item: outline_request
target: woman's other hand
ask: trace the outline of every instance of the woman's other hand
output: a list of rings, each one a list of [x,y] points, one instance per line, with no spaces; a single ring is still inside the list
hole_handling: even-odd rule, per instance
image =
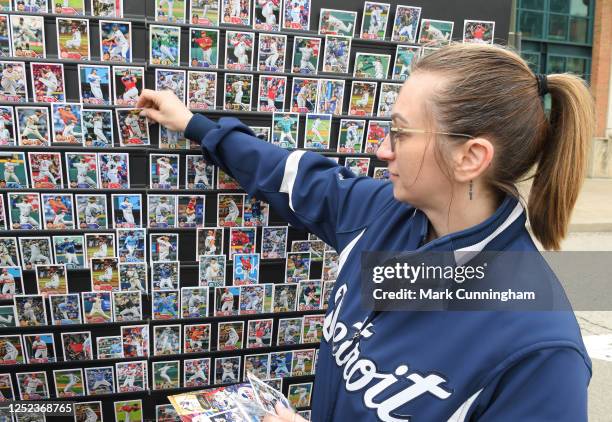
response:
[[[177,96],[172,91],[168,90],[156,91],[148,89],[143,89],[138,99],[136,107],[143,109],[141,115],[164,126],[170,130],[183,133],[193,114]]]
[[[277,403],[275,407],[276,412],[278,416],[268,415],[263,419],[263,422],[308,422],[307,420],[300,416],[294,411],[285,407],[278,403]]]

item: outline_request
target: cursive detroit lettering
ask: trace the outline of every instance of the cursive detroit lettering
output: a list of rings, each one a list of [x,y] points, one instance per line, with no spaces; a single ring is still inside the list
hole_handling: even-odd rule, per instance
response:
[[[408,365],[400,365],[391,373],[378,372],[376,362],[360,356],[359,341],[353,341],[352,335],[347,337],[349,331],[346,325],[338,319],[342,304],[347,291],[347,286],[343,285],[338,288],[334,298],[334,309],[326,317],[324,322],[323,333],[325,340],[329,343],[336,346],[332,352],[337,365],[344,368],[342,373],[346,390],[352,392],[363,390],[363,401],[368,408],[376,410],[377,418],[385,422],[403,422],[410,420],[410,416],[398,414],[394,411],[422,395],[428,393],[440,399],[447,399],[452,394],[452,390],[445,389],[442,384],[447,383],[446,379],[434,373],[424,376],[416,372],[410,373]],[[361,330],[361,338],[368,339],[374,334],[372,330],[372,323],[363,329],[363,322],[356,322],[352,327],[357,331]],[[387,396],[394,386],[405,385],[404,378],[412,383],[383,400],[376,400],[377,396],[384,392]]]

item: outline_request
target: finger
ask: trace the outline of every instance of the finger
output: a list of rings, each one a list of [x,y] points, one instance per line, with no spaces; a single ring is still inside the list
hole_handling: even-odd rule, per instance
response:
[[[154,108],[145,108],[141,111],[140,116],[145,117],[155,122],[160,123],[163,117],[162,113],[158,110]]]
[[[264,417],[264,418],[262,422],[286,422],[278,417],[268,414]]]
[[[275,406],[275,409],[279,417],[284,420],[289,420],[289,421],[293,420],[294,415],[295,413],[293,410],[286,407],[279,402],[277,402]]]
[[[148,103],[158,106],[159,104],[159,96],[157,92],[153,90],[147,89],[143,89],[138,99],[136,107],[138,108],[143,107]]]

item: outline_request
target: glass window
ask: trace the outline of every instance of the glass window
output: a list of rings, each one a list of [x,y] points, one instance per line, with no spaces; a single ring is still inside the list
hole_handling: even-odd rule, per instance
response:
[[[547,73],[561,73],[565,72],[565,64],[566,58],[562,56],[549,56],[548,60]]]
[[[589,10],[589,6],[590,0],[570,0],[570,14],[574,16],[584,16],[584,17],[588,16]]]
[[[539,53],[531,52],[524,52],[524,50],[521,54],[522,56],[526,61],[531,69],[534,73],[540,73],[540,55]]]
[[[588,43],[589,20],[584,18],[579,18],[571,17],[570,20],[569,37],[569,41],[579,43]]]
[[[568,17],[563,15],[559,15],[549,14],[549,25],[548,38],[552,40],[566,40],[567,38]]]
[[[566,71],[580,76],[585,77],[587,73],[587,59],[581,58],[568,57],[567,60]]]
[[[542,38],[543,34],[543,14],[535,12],[521,11],[519,21],[519,31],[521,31],[524,37],[535,38]]]
[[[521,3],[521,7],[526,9],[543,10],[544,8],[544,0],[522,0]]]
[[[550,0],[549,7],[549,8],[551,12],[562,13],[569,13],[569,4],[571,0]]]

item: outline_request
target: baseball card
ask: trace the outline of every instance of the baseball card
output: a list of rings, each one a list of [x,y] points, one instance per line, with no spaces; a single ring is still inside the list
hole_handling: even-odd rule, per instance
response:
[[[285,0],[283,3],[283,29],[289,29],[306,31],[310,31],[310,24],[311,0]]]
[[[130,66],[113,66],[113,73],[114,103],[123,106],[134,106],[140,93],[144,87],[144,67]]]
[[[123,21],[115,21],[99,20],[100,55],[101,61],[107,61],[127,63],[132,63],[132,31],[131,22]]]
[[[271,129],[270,127],[250,126],[250,128],[253,132],[256,137],[267,142],[270,142],[271,134]]]
[[[15,373],[21,401],[22,400],[38,400],[50,398],[47,376],[45,371],[39,372],[31,372]]]
[[[91,332],[87,331],[85,332],[79,332],[61,333],[61,338],[63,347],[64,361],[89,360],[93,360]]]
[[[202,195],[177,195],[178,228],[189,228],[204,227],[205,203],[206,196]]]
[[[114,378],[114,369],[111,365],[106,367],[95,367],[85,368],[85,377],[87,388],[87,395],[96,395],[114,393],[115,391]]]
[[[29,152],[28,157],[31,182],[34,188],[49,189],[61,189],[63,185],[63,174],[62,169],[61,154],[53,152],[49,153],[45,152]]]
[[[231,31],[226,31],[225,59],[225,68],[233,70],[253,70],[253,66],[255,43],[255,34],[251,32]]]
[[[153,386],[153,390],[175,389],[180,387],[180,363],[179,359],[174,361],[157,361],[152,363]]]
[[[321,280],[300,280],[298,287],[298,311],[313,310],[317,310],[321,308],[322,283]]]
[[[364,4],[364,8],[361,31],[361,38],[373,40],[385,40],[386,29],[390,10],[390,4],[386,3],[381,3],[366,1]]]
[[[250,17],[251,5],[250,0],[221,0],[221,20],[223,24],[246,26],[250,26]]]
[[[416,43],[416,38],[421,12],[421,7],[406,6],[402,5],[397,5],[391,39],[392,41],[412,43]]]
[[[340,153],[361,153],[363,146],[363,139],[366,122],[365,120],[357,120],[341,119],[339,129],[337,151]]]
[[[183,337],[184,341],[183,350],[184,353],[197,353],[210,351],[210,342],[211,324],[184,324],[184,333]]]
[[[136,263],[120,262],[119,265],[120,291],[133,291],[148,292],[148,271],[146,262]]]
[[[258,253],[251,254],[234,254],[233,276],[232,278],[234,286],[253,284],[257,284],[259,281],[259,264],[260,258]]]
[[[306,383],[296,384],[289,385],[288,394],[288,399],[290,403],[294,408],[309,407],[313,385],[311,381],[310,383]]]
[[[225,93],[224,102],[224,110],[235,111],[251,111],[251,101],[253,82],[253,74],[242,74],[226,73],[224,77],[224,89]]]
[[[196,231],[196,259],[203,255],[214,255],[223,254],[223,241],[224,239],[222,227],[209,227],[205,228],[198,228]]]
[[[149,25],[149,62],[154,65],[173,66],[180,66],[180,48],[181,28],[172,26]]]
[[[256,245],[256,227],[230,227],[230,254],[229,259],[232,259],[233,254],[250,254],[255,253]]]
[[[299,113],[273,113],[272,138],[272,144],[279,146],[286,149],[296,149],[298,146],[299,122]]]
[[[248,323],[247,348],[271,347],[273,323],[273,319],[259,319],[257,320],[249,320]],[[264,378],[267,378],[267,372]],[[259,376],[257,373],[255,375]]]
[[[123,18],[123,0],[91,0],[91,5],[90,9],[93,16],[99,17],[114,18]]]
[[[195,189],[202,190],[214,188],[214,166],[206,162],[206,161],[202,155],[186,155],[186,178],[185,183],[186,189]],[[0,167],[1,165],[1,159],[0,161]]]
[[[371,154],[375,154],[380,146],[384,141],[390,130],[391,122],[389,121],[382,121],[370,120],[368,123],[368,129],[366,137],[364,153]]]
[[[77,226],[82,229],[108,229],[106,199],[106,195],[102,194],[76,194],[75,197],[77,216]]]
[[[181,318],[203,318],[208,316],[208,294],[209,290],[208,287],[183,287],[181,290]]]
[[[146,240],[145,242],[146,234],[145,235],[146,229],[142,228],[118,228],[117,233],[118,244],[117,251],[117,256],[120,262],[146,262],[147,258],[146,249]]]
[[[320,13],[320,17],[318,33],[322,35],[340,35],[350,37],[354,37],[356,19],[357,17],[357,12],[331,9],[321,8]]]
[[[178,98],[185,102],[185,89],[186,71],[181,70],[155,69],[155,90],[169,90],[175,93]]]
[[[8,208],[10,211],[9,217],[11,229],[18,230],[36,230],[42,228],[41,222],[40,201],[39,193],[13,192],[7,192],[7,198]]]
[[[141,291],[114,291],[112,294],[112,299],[113,319],[115,322],[136,321],[143,320],[142,303]]]
[[[320,114],[324,114],[341,115],[343,103],[345,84],[345,80],[325,79],[321,79],[318,83],[318,88],[316,97],[316,112]]]
[[[160,290],[152,292],[152,319],[158,320],[175,319],[179,318],[179,303],[178,299],[179,295],[179,290]]]
[[[183,384],[184,387],[198,387],[210,385],[210,358],[199,358],[197,359],[184,359]]]
[[[37,59],[46,57],[44,26],[44,16],[10,15],[11,28],[12,50],[14,57],[25,57]],[[47,13],[46,6],[46,0],[42,0],[45,4],[45,9],[43,13]]]
[[[189,5],[190,11],[189,15],[191,24],[207,26],[219,26],[219,0],[192,0]]]
[[[372,116],[374,111],[374,106],[377,89],[377,82],[352,81],[350,101],[348,114],[354,116]]]
[[[244,321],[238,321],[234,322],[219,322],[218,327],[218,334],[217,351],[224,351],[242,349],[243,347]]]
[[[11,11],[12,9],[12,1],[10,0],[0,0],[0,11]]]
[[[280,26],[281,18],[280,16],[282,4],[282,0],[254,0],[253,21],[253,28],[257,30],[272,31],[280,31]]]
[[[330,303],[331,295],[333,291],[335,283],[335,279],[331,281],[324,281],[322,302],[322,309],[326,309],[328,308]]]
[[[85,389],[83,372],[81,368],[73,368],[75,369],[54,370],[53,373],[56,393],[58,398],[85,396]]]
[[[325,46],[323,58],[323,72],[340,73],[349,73],[349,62],[351,46],[351,36],[331,35],[326,35],[325,42]]]
[[[92,109],[82,109],[82,120],[84,132],[84,146],[90,148],[105,148],[114,146],[113,129],[113,115],[112,110]]]
[[[345,166],[354,173],[357,177],[364,176],[368,176],[370,158],[350,157],[346,157],[345,162]]]
[[[285,258],[285,254],[287,242],[288,229],[286,226],[280,227],[268,227],[264,226],[262,230],[262,238],[261,259],[278,259]]]
[[[47,265],[35,265],[35,273],[36,277],[37,293],[45,298],[51,294],[68,294],[67,281],[67,272],[65,264],[49,264]]]
[[[38,333],[36,334],[23,334],[23,341],[27,362],[31,364],[38,363],[43,363],[56,362],[56,358],[54,338],[53,333]]]
[[[121,334],[123,349],[123,354],[125,358],[134,357],[145,357],[149,356],[149,325],[129,325],[127,326],[121,326]]]
[[[130,185],[129,180],[129,153],[98,153],[98,160],[99,183],[102,188],[107,189],[129,189]]]
[[[302,343],[319,343],[321,340],[324,321],[324,315],[305,315],[303,318],[303,330]]]
[[[0,307],[0,327],[5,328],[16,327],[16,320],[14,312],[14,307],[11,305],[4,305]],[[1,365],[1,358],[0,363]]]
[[[6,230],[7,226],[7,216],[4,203],[4,200],[2,196],[0,196],[0,230]]]
[[[74,412],[75,422],[99,421],[103,421],[102,401],[90,401],[88,402],[79,402],[74,404]]]
[[[355,57],[354,70],[353,76],[357,78],[374,79],[386,79],[388,74],[391,57],[390,55],[357,52]]]
[[[239,313],[240,315],[257,314],[264,313],[265,289],[266,285],[241,285],[240,309]]]
[[[293,47],[292,68],[292,72],[302,74],[316,74],[318,67],[321,48],[321,38],[303,37],[295,36]],[[294,87],[295,85],[295,78],[294,80]]]
[[[401,84],[393,83],[381,83],[381,87],[378,104],[377,116],[382,117],[391,117],[392,108],[396,101],[399,95],[400,90],[402,86]]]
[[[181,354],[181,327],[180,323],[175,325],[159,325],[153,327],[153,352],[154,356]]]
[[[91,270],[91,283],[93,292],[100,292],[119,291],[119,284],[118,265],[119,259],[115,257],[108,257],[104,258],[90,258],[89,267]]]
[[[201,110],[214,110],[216,107],[216,98],[217,76],[216,72],[188,71],[188,77],[187,90],[188,106],[190,109]]]
[[[120,109],[116,109],[117,125],[119,133],[120,146],[131,146],[150,145],[150,140],[148,120],[146,117],[141,116],[141,109]]]
[[[297,284],[293,283],[294,284],[274,284],[273,303],[273,312],[287,312],[296,310],[297,298]]]
[[[306,117],[306,124],[304,146],[305,149],[329,149],[331,132],[332,116],[329,114],[320,114],[308,113]]]
[[[153,291],[160,290],[178,290],[180,287],[180,261],[175,261],[157,262],[153,261],[151,264],[151,282]]]
[[[79,86],[79,95],[83,104],[102,105],[111,105],[111,79],[110,66],[96,65],[92,65],[78,64]]]
[[[160,22],[177,23],[185,23],[186,17],[186,0],[155,0],[155,20]]]
[[[176,214],[177,209],[176,202],[176,195],[157,195],[149,194],[147,197],[148,223],[148,227],[153,228],[174,228],[176,225]]]
[[[259,34],[258,61],[257,70],[269,72],[285,72],[285,61],[286,53],[287,35]]]
[[[241,190],[239,183],[231,176],[220,168],[217,168],[217,189],[222,190]]]
[[[217,209],[217,225],[221,227],[231,227],[242,226],[244,206],[245,194],[218,194]]]
[[[402,45],[397,45],[396,54],[393,70],[392,79],[399,80],[406,80],[410,76],[412,65],[421,55],[421,47]]]
[[[269,204],[256,198],[253,196],[247,196],[245,200],[244,205],[243,225],[247,227],[266,226],[268,225],[269,213]]]
[[[248,375],[253,375],[262,379],[267,379],[269,374],[269,366],[270,368],[269,356],[266,352],[262,354],[245,355],[245,362],[243,372],[243,379],[247,379]],[[262,321],[266,320],[257,320],[255,321],[249,321],[249,323],[253,322]]]
[[[293,353],[292,369],[291,376],[303,376],[312,374],[314,367],[314,361],[315,349],[309,349],[305,350],[295,350]]]
[[[428,19],[422,19],[420,28],[418,44],[426,44],[429,46],[438,46],[451,44],[454,26],[454,21],[448,21]]]
[[[0,402],[9,401],[14,401],[15,397],[10,373],[6,373],[4,374],[0,374]],[[10,419],[7,420],[10,421]]]
[[[63,18],[57,17],[56,22],[57,38],[58,42],[59,58],[73,60],[90,60],[89,23],[89,19]]]
[[[16,146],[15,137],[15,129],[14,112],[13,107],[9,106],[0,106],[0,146]]]
[[[76,293],[70,293],[72,294],[49,295],[50,308],[51,312],[51,320],[53,325],[67,325],[80,324],[82,323],[80,302],[80,296]]]
[[[15,102],[28,102],[26,74],[24,62],[6,61],[0,61],[0,101]]]
[[[295,318],[291,318],[279,319],[278,329],[277,336],[277,346],[301,344],[302,322],[302,317],[297,317]]]
[[[494,37],[495,21],[464,20],[463,37],[463,43],[492,44],[494,41]]]
[[[240,287],[215,287],[215,305],[214,316],[230,316],[239,314]]]
[[[64,67],[62,63],[36,63],[32,62],[30,65],[31,75],[31,79],[34,95],[34,101],[43,103],[62,102],[66,102]]]
[[[0,283],[1,287],[0,292],[0,300],[11,300],[15,294],[19,295],[24,294],[23,285],[23,278],[21,266],[0,266]]]
[[[50,239],[47,237],[19,237],[18,241],[23,268],[29,270],[34,269],[35,264],[51,264],[53,259]]]
[[[85,233],[86,255],[86,264],[89,269],[90,259],[102,259],[115,257],[115,233]]]
[[[111,194],[113,228],[142,228],[142,215],[143,207],[141,194]]]
[[[54,6],[53,9],[54,13],[58,14],[73,15],[85,15],[85,7],[84,0],[63,0],[60,4],[60,0],[56,0],[51,2]]]
[[[270,378],[282,378],[290,376],[291,372],[292,360],[292,352],[276,352],[270,353]]]
[[[117,362],[115,366],[117,381],[117,392],[122,393],[140,391],[144,391],[148,389],[147,365],[147,361],[137,361],[135,362]],[[133,416],[134,410],[131,406],[129,412],[123,405],[120,409],[125,415],[125,422],[130,422],[134,421]],[[116,407],[116,421],[120,421],[120,415]],[[140,407],[140,413],[142,416],[142,408]],[[138,357],[143,355],[134,355]],[[141,401],[139,401],[141,407]]]
[[[241,356],[233,356],[231,357],[224,357],[215,359],[215,376],[214,383],[219,384],[234,383],[239,381],[240,373],[240,368]]]
[[[311,252],[311,258],[313,262],[323,262],[324,242],[320,240],[299,240],[297,241],[293,241],[291,247],[291,252]]]
[[[8,21],[9,23],[9,17],[5,14],[0,14],[0,57],[11,57],[11,44],[10,31]],[[0,10],[2,10],[1,5]]]
[[[4,365],[25,364],[25,358],[22,340],[20,335],[6,335],[4,336],[0,336],[0,365]]]
[[[83,136],[82,113],[82,104],[56,103],[52,103],[51,106],[53,135],[53,144],[65,143],[70,144],[83,145],[84,140]]]
[[[285,96],[286,91],[287,77],[283,76],[259,75],[259,90],[258,111],[267,112],[275,112],[284,110]]]
[[[189,63],[191,67],[216,68],[218,66],[219,54],[219,30],[194,28],[190,28]]]
[[[276,407],[279,404],[284,407],[289,409],[290,405],[287,399],[282,394],[280,391],[276,390],[265,382],[259,379],[252,374],[248,374],[247,377],[253,389],[256,400],[262,410],[263,409],[266,413],[277,416]]]
[[[97,359],[114,359],[123,358],[123,354],[122,341],[121,336],[106,336],[104,337],[97,337],[96,341],[97,343]]]
[[[296,283],[302,280],[308,280],[310,276],[311,252],[288,252],[286,260],[285,283]]]
[[[339,254],[335,251],[331,251],[325,250],[323,256],[323,260],[322,277],[324,281],[332,281],[337,279],[339,266]]]
[[[27,175],[25,153],[23,152],[10,152],[0,151],[0,186],[4,188],[14,189],[29,188]]]
[[[203,255],[199,257],[199,285],[209,287],[219,287],[225,285],[225,281],[226,259],[225,255]]]
[[[23,146],[50,146],[50,136],[49,109],[46,107],[19,107],[15,107],[17,119],[18,145]]]
[[[172,131],[168,129],[162,125],[158,125],[159,131],[159,149],[169,149],[173,150],[182,149],[189,149],[193,144],[188,140],[184,137],[184,133],[179,131]]]
[[[389,180],[390,178],[390,174],[387,167],[374,167],[372,179],[384,180]]]
[[[151,189],[170,190],[179,188],[179,154],[152,154],[149,156],[150,170],[150,185]]]
[[[178,261],[179,253],[178,247],[179,245],[179,233],[150,233],[149,242],[151,255],[151,261]]]

